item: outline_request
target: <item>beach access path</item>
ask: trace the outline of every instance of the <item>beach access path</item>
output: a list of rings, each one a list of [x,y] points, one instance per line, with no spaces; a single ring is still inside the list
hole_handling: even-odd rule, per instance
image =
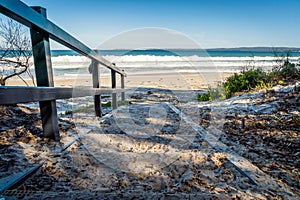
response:
[[[299,135],[293,124],[275,135],[266,127],[264,135],[274,139],[265,140],[260,135],[263,128],[257,129],[258,118],[264,117],[262,123],[277,112],[287,109],[291,116],[299,115],[296,105],[300,95],[294,90],[294,86],[276,88],[272,93],[264,92],[244,95],[221,102],[216,102],[200,104],[192,100],[198,91],[169,90],[154,88],[136,88],[126,94],[132,103],[126,106],[122,106],[101,118],[95,118],[88,108],[72,115],[72,120],[67,116],[60,116],[60,128],[63,133],[61,144],[51,142],[37,137],[33,134],[34,130],[23,131],[27,127],[19,127],[19,131],[24,134],[15,136],[9,129],[3,132],[2,138],[7,147],[7,155],[16,160],[15,165],[20,167],[9,168],[13,171],[19,171],[23,168],[27,168],[34,163],[45,162],[43,169],[17,189],[24,192],[28,190],[33,191],[28,197],[44,197],[48,196],[70,198],[78,197],[129,198],[139,197],[144,198],[169,197],[178,198],[249,198],[262,199],[283,197],[288,199],[299,198],[299,191],[297,184],[299,177],[298,160],[292,158],[299,150]],[[67,151],[61,153],[60,149],[75,138],[79,141],[71,145]],[[254,149],[259,149],[274,153],[265,154],[255,153]],[[286,139],[274,149],[275,141],[279,141],[284,135]],[[272,129],[279,128],[283,125],[273,122]],[[245,114],[249,114],[243,126],[242,118]],[[25,112],[32,112],[27,108],[20,108]],[[282,147],[281,156],[276,152]],[[289,150],[285,145],[294,146]],[[255,129],[259,132],[249,132]]]

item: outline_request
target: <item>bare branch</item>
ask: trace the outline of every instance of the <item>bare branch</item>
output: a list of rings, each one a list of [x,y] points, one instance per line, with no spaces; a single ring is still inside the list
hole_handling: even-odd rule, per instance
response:
[[[26,72],[33,81],[34,84],[34,78],[30,72],[28,72],[29,67],[31,66],[30,59],[32,55],[31,47],[31,43],[27,35],[26,36],[26,31],[21,24],[10,19],[5,21],[0,18],[0,42],[1,40],[0,47],[1,51],[0,52],[0,64],[1,68],[0,75],[0,84],[5,85],[6,80],[15,76],[18,76],[23,82],[27,82],[20,76]]]
[[[27,82],[19,75],[17,76],[28,86],[29,86]]]

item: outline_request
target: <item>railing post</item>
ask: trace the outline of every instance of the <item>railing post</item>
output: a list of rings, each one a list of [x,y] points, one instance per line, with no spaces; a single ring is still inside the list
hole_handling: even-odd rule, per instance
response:
[[[111,75],[112,89],[116,89],[116,72],[113,70],[111,70]],[[117,94],[114,92],[112,95],[112,108],[115,109],[117,108]]]
[[[125,89],[125,77],[122,73],[121,76],[121,89]],[[121,100],[124,101],[125,101],[125,93],[123,90],[121,93]]]
[[[32,47],[36,76],[37,86],[41,86],[52,87],[54,86],[52,66],[51,60],[49,40],[49,35],[45,33],[40,30],[33,29],[32,27],[30,31],[31,35]],[[52,138],[57,141],[60,139],[58,125],[58,121],[56,105],[56,100],[51,100],[47,101],[39,101],[44,136],[48,138]],[[41,7],[31,7],[35,10],[46,18],[46,9]]]
[[[93,88],[100,88],[100,76],[99,63],[97,61],[93,60],[92,61],[91,65],[93,84]],[[102,116],[101,107],[101,95],[95,95],[94,98],[94,104],[95,114],[97,117],[101,117]]]

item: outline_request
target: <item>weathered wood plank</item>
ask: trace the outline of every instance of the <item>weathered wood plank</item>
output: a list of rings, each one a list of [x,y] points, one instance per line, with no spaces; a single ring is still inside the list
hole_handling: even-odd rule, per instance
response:
[[[41,15],[28,6],[22,2],[18,0],[0,0],[0,12],[5,15],[16,20],[17,21],[31,28],[38,29],[48,34],[50,38],[81,54],[98,61],[102,65],[106,66],[106,67],[126,76],[126,73],[99,55],[91,49],[81,42]]]
[[[125,87],[125,78],[122,74],[121,76],[121,88],[124,89]],[[125,92],[121,92],[121,100],[124,101],[125,101]]]
[[[91,64],[92,75],[93,83],[93,88],[99,88],[100,86],[100,71],[98,62],[97,62],[93,60]],[[99,117],[103,116],[102,115],[101,110],[101,95],[95,95],[94,98],[94,105],[95,115]]]
[[[103,94],[113,94],[127,91],[125,89],[121,89],[99,88],[92,88],[80,87],[76,88],[62,87],[31,87],[9,86],[0,86],[0,105],[10,104],[23,103],[29,102],[44,101],[58,99],[65,99],[78,97],[91,96]]]
[[[115,89],[116,87],[116,72],[113,70],[111,70],[111,78],[112,88]],[[115,93],[113,94],[112,95],[112,108],[115,109],[117,108],[117,94]]]
[[[40,168],[41,168],[44,163],[43,161],[42,163],[35,166],[24,172],[22,172],[16,173],[10,176],[5,178],[7,180],[4,182],[5,183],[0,185],[0,194],[6,190],[13,189],[11,188],[16,188],[18,186],[23,182],[25,181]],[[0,199],[5,199],[3,198],[2,198]]]
[[[50,49],[49,38],[48,34],[41,32],[34,27],[30,29],[33,55],[35,70],[37,86],[41,86],[52,87],[54,86],[53,73],[51,60]],[[44,135],[45,137],[54,139],[58,142],[60,138],[59,133],[57,112],[56,105],[56,100],[48,100],[46,101],[40,101],[39,103],[43,129]],[[34,11],[35,10],[42,16],[46,19],[46,9],[39,7],[34,7]]]

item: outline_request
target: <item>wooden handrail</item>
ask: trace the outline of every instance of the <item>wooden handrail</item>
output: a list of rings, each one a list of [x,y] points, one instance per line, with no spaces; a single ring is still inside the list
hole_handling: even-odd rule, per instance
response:
[[[122,75],[126,76],[126,73],[116,66],[96,53],[95,51],[91,49],[71,35],[44,17],[33,9],[22,2],[18,0],[0,0],[0,12],[5,15],[31,28],[38,29],[48,34],[50,38],[73,50],[98,62],[102,65]]]
[[[127,91],[124,89],[98,88],[76,87],[35,87],[23,86],[25,87],[17,86],[0,86],[0,105],[10,104],[23,103],[39,101],[44,101],[60,99],[65,99],[78,97],[91,96],[103,94],[114,94]]]
[[[116,93],[121,93],[123,101],[125,99],[124,78],[126,74],[123,70],[119,69],[115,64],[108,61],[102,57],[95,51],[91,49],[62,29],[47,19],[46,9],[41,7],[30,7],[19,0],[0,0],[0,12],[30,28],[33,55],[36,75],[37,87],[0,87],[0,105],[22,103],[39,101],[42,124],[45,137],[52,138],[58,141],[60,140],[56,103],[56,99],[63,99],[87,96],[94,96],[94,106],[96,116],[101,116],[101,98],[100,94],[104,94],[108,93],[112,94],[112,102],[113,108],[117,108],[117,97]],[[91,59],[92,63],[91,65],[93,81],[93,88],[70,88],[54,87],[53,71],[51,61],[51,55],[50,51],[49,38],[50,38],[75,51]],[[112,78],[112,88],[100,88],[100,84],[99,65],[103,65],[111,70]],[[116,73],[121,74],[121,89],[116,89]]]

